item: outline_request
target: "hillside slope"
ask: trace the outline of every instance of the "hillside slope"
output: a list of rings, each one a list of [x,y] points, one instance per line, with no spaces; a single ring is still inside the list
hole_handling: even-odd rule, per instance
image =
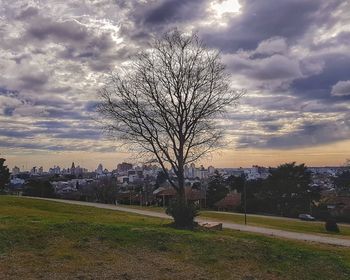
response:
[[[226,230],[222,232],[192,232],[173,229],[168,225],[169,221],[102,209],[14,197],[0,196],[0,279],[182,279],[301,279],[350,279],[350,250],[334,246],[318,245],[283,240]]]

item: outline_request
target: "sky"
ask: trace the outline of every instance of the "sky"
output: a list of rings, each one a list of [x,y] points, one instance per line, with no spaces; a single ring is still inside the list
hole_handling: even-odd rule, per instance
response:
[[[126,63],[138,52],[147,48],[154,38],[175,27],[184,32],[197,32],[208,48],[221,50],[222,60],[231,76],[233,87],[246,89],[247,93],[236,108],[231,109],[223,123],[230,141],[226,148],[209,156],[198,163],[220,167],[248,167],[254,165],[272,166],[293,161],[313,166],[342,165],[350,155],[350,1],[344,0],[186,0],[78,0],[74,1],[56,0],[0,1],[0,154],[7,159],[9,167],[16,165],[23,169],[39,166],[49,167],[55,165],[69,167],[72,161],[93,170],[101,162],[108,168],[115,168],[118,162],[125,161],[137,162],[137,155],[128,153],[118,142],[103,135],[95,120],[94,113],[98,98],[97,91],[103,84],[108,74]]]

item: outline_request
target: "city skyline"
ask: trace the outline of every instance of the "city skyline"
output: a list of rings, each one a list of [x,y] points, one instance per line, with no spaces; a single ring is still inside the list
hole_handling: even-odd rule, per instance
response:
[[[20,164],[10,164],[6,162],[7,166],[12,170],[13,168],[18,167],[21,171],[30,171],[34,167],[38,168],[42,167],[46,173],[50,169],[56,167],[63,169],[69,169],[73,163],[78,167],[86,169],[90,172],[91,171],[95,171],[100,164],[102,164],[103,168],[111,171],[117,168],[117,165],[123,162],[129,163],[135,166],[149,165],[146,161],[146,163],[138,161],[134,158],[126,158],[116,162],[112,159],[109,161],[103,161],[103,157],[101,161],[92,162],[91,160],[82,160],[82,161],[71,159],[73,161],[67,162],[67,160],[52,162],[48,162],[45,164],[39,161],[30,161],[34,164],[30,164],[27,162]],[[253,166],[270,167],[276,167],[282,164],[294,162],[298,164],[304,163],[309,167],[338,167],[347,166],[349,163],[349,158],[344,161],[339,163],[318,165],[316,164],[308,164],[304,162],[292,160],[280,161],[277,160],[275,164],[266,165],[255,163],[244,165],[217,165],[213,164],[213,161],[209,161],[195,162],[196,167],[204,166],[206,168],[212,166],[219,169],[232,168],[252,168]],[[300,154],[300,156],[304,156],[304,154]],[[256,153],[253,157],[256,158]]]
[[[129,63],[129,57],[146,47],[157,36],[174,27],[187,32],[197,31],[199,36],[208,47],[221,51],[223,62],[232,76],[232,87],[248,89],[237,108],[232,108],[220,122],[227,132],[228,145],[218,153],[199,161],[204,165],[212,165],[220,167],[249,167],[253,165],[272,166],[294,161],[311,166],[335,166],[344,164],[350,156],[350,56],[348,48],[350,41],[350,1],[331,0],[327,1],[246,1],[226,0],[186,1],[164,0],[160,1],[116,1],[69,3],[50,1],[50,5],[25,1],[10,1],[0,4],[0,33],[3,39],[0,43],[0,48],[3,55],[0,59],[1,72],[0,79],[0,153],[10,168],[16,166],[42,166],[46,168],[54,165],[69,166],[72,161],[92,170],[100,162],[110,169],[121,161],[133,161],[137,156],[121,148],[118,143],[105,136],[94,120],[94,110],[98,102],[97,92],[109,71],[118,71],[118,67]],[[280,16],[275,17],[276,9]]]

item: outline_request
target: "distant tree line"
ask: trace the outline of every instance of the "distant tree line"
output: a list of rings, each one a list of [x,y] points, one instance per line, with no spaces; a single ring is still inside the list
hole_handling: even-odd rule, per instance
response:
[[[8,167],[5,165],[4,164],[6,160],[4,158],[0,158],[0,194],[4,193],[6,187],[10,180],[10,173]]]
[[[311,186],[312,179],[310,172],[304,164],[297,165],[293,162],[280,165],[276,168],[269,168],[270,175],[265,179],[247,180],[243,173],[241,176],[231,176],[224,178],[217,170],[209,179],[205,186],[206,192],[206,208],[216,209],[215,203],[221,200],[231,191],[236,191],[241,194],[242,201],[246,200],[246,209],[248,213],[257,213],[277,215],[289,217],[296,217],[301,213],[310,213],[320,219],[325,219],[329,218],[329,210],[326,205],[322,200],[319,188]],[[118,194],[123,188],[117,184],[115,178],[104,178],[84,186],[77,185],[77,192],[64,194],[61,198],[104,203],[114,203]],[[28,178],[24,186],[23,195],[27,196],[50,197],[58,197],[50,181],[55,181],[59,178],[51,177],[46,178]],[[346,169],[333,180],[337,196],[350,196],[350,169]],[[151,193],[157,188],[166,183],[167,178],[164,172],[160,172],[157,177],[154,186],[146,183],[140,184],[135,184],[132,190],[133,193],[141,193],[147,184],[147,191]],[[9,182],[10,174],[8,168],[4,165],[5,159],[0,159],[0,192],[4,193]],[[191,188],[198,189],[204,188],[202,183],[195,183]],[[244,212],[243,202],[237,210]],[[350,220],[340,216],[339,220],[346,221]]]
[[[231,176],[226,179],[217,172],[209,179],[207,190],[207,207],[215,209],[215,203],[225,197],[231,191],[237,190],[242,196],[242,202],[244,199],[244,186],[246,189],[246,208],[248,213],[257,213],[277,215],[289,217],[296,217],[301,213],[310,213],[320,219],[329,219],[330,213],[326,205],[321,198],[320,188],[312,186],[312,180],[311,173],[304,164],[298,165],[294,162],[280,165],[276,168],[269,168],[270,175],[265,179],[247,180],[245,176]],[[337,196],[350,196],[350,170],[346,170],[333,179],[333,181]],[[350,221],[350,218],[346,219],[340,216],[337,219],[344,221]],[[243,202],[238,210],[244,212],[244,207]]]

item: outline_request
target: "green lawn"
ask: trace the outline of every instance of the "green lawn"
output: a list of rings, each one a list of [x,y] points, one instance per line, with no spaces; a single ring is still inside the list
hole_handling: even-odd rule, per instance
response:
[[[290,241],[227,230],[220,232],[185,231],[171,228],[166,220],[83,206],[69,205],[61,203],[15,197],[0,196],[0,279],[246,279],[350,279],[350,250],[347,248]]]
[[[340,238],[350,238],[350,225],[345,226],[339,225],[340,233],[331,233],[326,231],[324,226],[324,222],[319,222],[303,221],[295,219],[282,219],[284,218],[254,216],[248,214],[247,219],[249,225],[291,231],[307,233],[329,236]],[[213,220],[223,221],[241,224],[244,224],[244,217],[242,214],[229,212],[224,212],[220,213],[212,211],[200,211],[200,217],[209,219]],[[142,207],[135,205],[119,205],[119,206],[139,209],[160,212],[165,212],[164,208],[158,207]]]
[[[248,214],[247,218],[247,222],[249,225],[256,226],[279,229],[283,230],[299,232],[330,236],[340,238],[350,238],[350,226],[339,226],[340,230],[340,233],[330,233],[325,230],[324,222],[318,222],[295,220],[283,219],[264,217],[260,217],[252,216]],[[220,213],[208,211],[202,211],[200,214],[201,217],[209,218],[214,220],[218,220],[236,223],[243,224],[244,222],[244,216],[239,214],[233,213]]]

